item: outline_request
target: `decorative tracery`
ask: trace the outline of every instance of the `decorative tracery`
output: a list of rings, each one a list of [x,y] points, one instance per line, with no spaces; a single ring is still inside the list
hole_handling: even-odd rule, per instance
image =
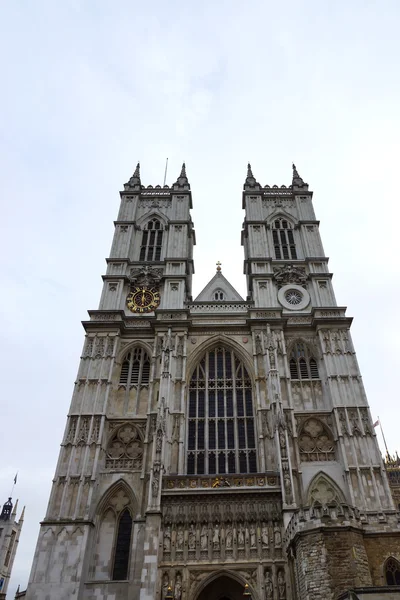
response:
[[[188,430],[188,443],[187,470],[188,474],[197,474],[252,473],[257,472],[257,464],[255,447],[255,431],[251,380],[245,367],[231,349],[218,347],[207,352],[195,369],[189,385]]]
[[[137,470],[141,468],[143,455],[143,444],[138,430],[134,424],[127,423],[118,429],[111,438],[108,444],[106,452],[106,468],[111,469],[128,469]]]
[[[301,429],[299,435],[299,444],[300,456],[302,461],[321,461],[334,460],[335,454],[335,445],[331,434],[327,427],[319,420],[315,418],[311,418],[306,420]]]
[[[387,585],[392,586],[397,585],[395,586],[400,586],[400,563],[395,558],[391,557],[386,561],[385,569],[385,573],[386,581]]]

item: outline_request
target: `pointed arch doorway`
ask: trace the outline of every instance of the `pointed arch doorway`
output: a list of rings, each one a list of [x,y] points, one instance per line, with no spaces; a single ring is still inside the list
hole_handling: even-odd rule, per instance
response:
[[[244,585],[235,579],[226,575],[220,575],[208,582],[196,597],[196,600],[243,600]]]

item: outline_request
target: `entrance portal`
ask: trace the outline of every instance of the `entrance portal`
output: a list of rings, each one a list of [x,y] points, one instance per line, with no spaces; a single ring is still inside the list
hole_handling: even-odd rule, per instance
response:
[[[237,581],[228,576],[222,575],[209,583],[201,592],[197,600],[243,600],[243,596],[244,586]]]

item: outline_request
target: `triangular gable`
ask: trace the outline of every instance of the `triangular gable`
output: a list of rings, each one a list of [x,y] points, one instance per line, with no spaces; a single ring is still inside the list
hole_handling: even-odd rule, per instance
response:
[[[196,298],[194,302],[205,302],[228,301],[228,302],[237,301],[244,302],[244,300],[229,282],[222,274],[219,270],[217,272]],[[223,299],[217,298],[215,296],[216,292],[223,292]]]

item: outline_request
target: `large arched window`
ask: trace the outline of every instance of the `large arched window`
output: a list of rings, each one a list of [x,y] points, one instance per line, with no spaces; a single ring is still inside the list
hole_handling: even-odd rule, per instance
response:
[[[150,360],[146,352],[141,347],[137,347],[130,351],[126,356],[122,364],[119,383],[120,385],[133,386],[139,387],[143,385],[148,385],[150,376]]]
[[[310,353],[304,342],[297,342],[293,347],[290,357],[289,365],[290,367],[290,375],[292,380],[307,379],[319,379],[318,365],[315,358]]]
[[[251,380],[243,364],[229,348],[219,347],[207,352],[195,369],[191,378],[189,386],[187,473],[193,474],[257,473],[254,418]]]
[[[121,514],[119,518],[117,535],[116,539],[114,555],[114,560],[112,578],[114,580],[126,580],[128,577],[128,573],[132,525],[132,518],[128,509],[125,509]]]
[[[275,259],[297,259],[297,256],[292,227],[291,223],[285,219],[279,218],[274,221],[272,230],[275,255]]]
[[[400,564],[397,560],[391,557],[386,561],[385,570],[385,574],[387,585],[392,586],[397,585],[395,586],[400,586]]]
[[[154,218],[148,222],[143,232],[140,253],[140,261],[160,261],[161,257],[163,230],[161,222],[158,219]]]

